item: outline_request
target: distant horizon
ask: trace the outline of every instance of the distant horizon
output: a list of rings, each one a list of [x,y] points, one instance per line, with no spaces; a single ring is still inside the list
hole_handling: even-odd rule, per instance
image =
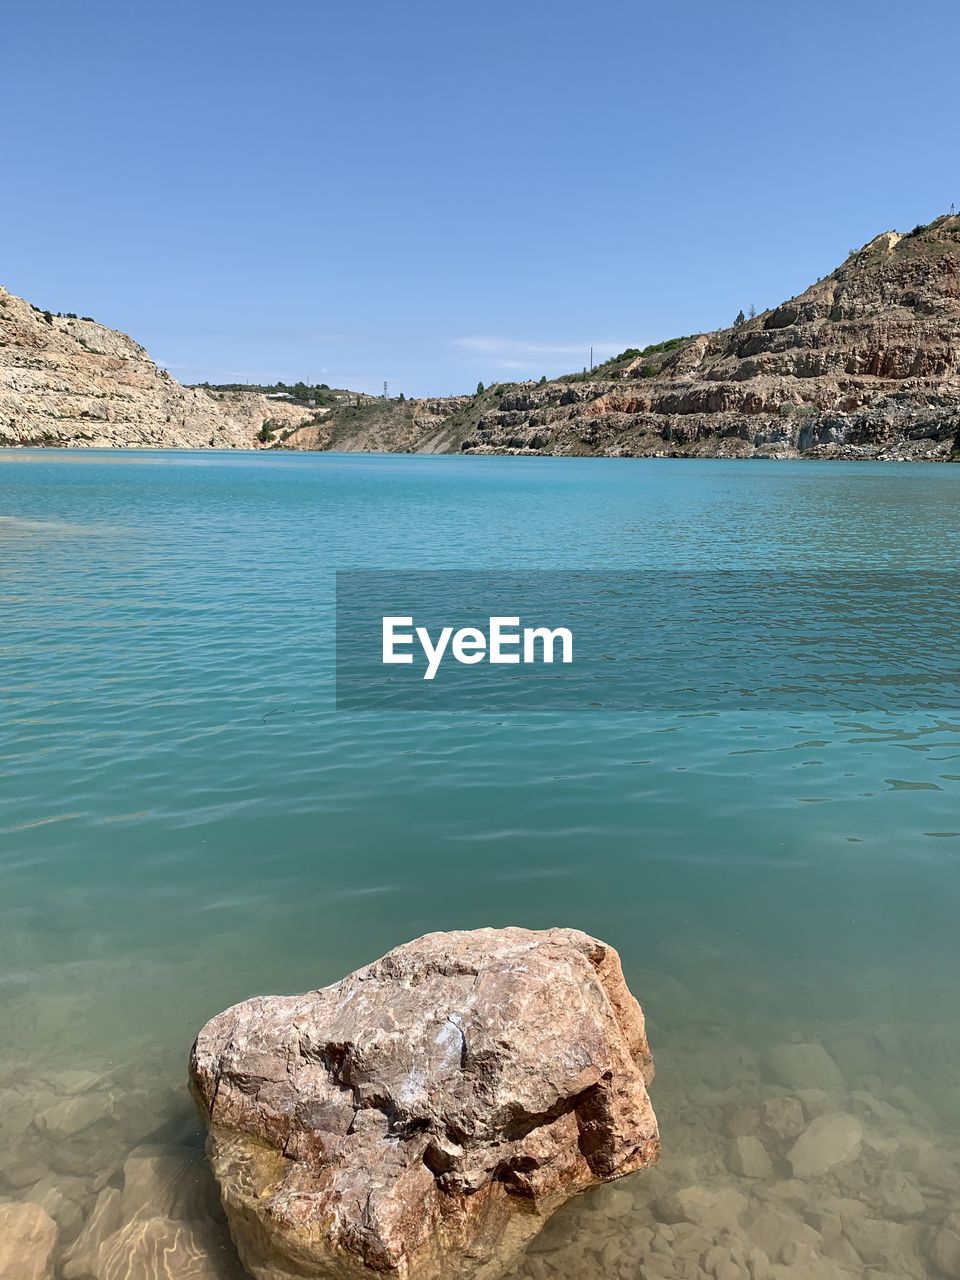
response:
[[[812,0],[800,9],[723,7],[696,0],[682,14],[600,0],[587,15],[571,3],[512,5],[495,0],[475,14],[428,0],[401,9],[377,0],[351,10],[290,0],[265,15],[248,0],[195,7],[173,0],[162,17],[106,0],[92,12],[56,2],[12,11],[7,20],[10,98],[29,104],[5,143],[7,198],[0,213],[9,290],[54,311],[77,311],[131,335],[181,382],[323,382],[376,395],[384,383],[410,397],[462,394],[483,383],[556,377],[630,348],[727,326],[740,309],[774,307],[838,265],[850,249],[886,229],[928,222],[955,202],[956,125],[952,57],[960,14],[940,0],[922,6],[922,21],[905,21],[893,5]]]

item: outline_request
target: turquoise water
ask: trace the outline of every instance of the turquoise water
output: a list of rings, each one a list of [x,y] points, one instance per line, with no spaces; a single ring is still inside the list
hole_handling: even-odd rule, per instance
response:
[[[724,1165],[725,1107],[783,1084],[768,1076],[765,1055],[780,1042],[816,1040],[839,1061],[850,1095],[865,1088],[892,1105],[907,1085],[917,1102],[904,1121],[946,1162],[957,1160],[960,1107],[957,911],[960,906],[960,718],[941,713],[883,715],[634,713],[391,715],[337,713],[333,704],[333,573],[338,569],[721,569],[952,570],[960,564],[960,468],[895,465],[17,451],[0,457],[1,690],[0,1086],[16,1092],[23,1115],[0,1167],[0,1194],[23,1199],[60,1178],[80,1215],[61,1212],[61,1248],[67,1249],[95,1195],[137,1142],[166,1142],[190,1160],[198,1141],[181,1085],[193,1034],[212,1013],[254,992],[302,990],[325,983],[426,930],[508,924],[578,926],[613,943],[651,1020],[665,1158],[647,1186],[672,1187],[682,1178],[741,1186]],[[577,1239],[629,1239],[630,1225],[578,1207],[550,1229],[530,1274],[621,1274],[616,1256],[578,1250]],[[68,1067],[108,1076],[114,1114],[55,1144],[27,1123]],[[914,1275],[928,1274],[928,1239],[945,1207],[914,1167],[924,1209],[916,1212]],[[863,1252],[837,1259],[838,1274],[865,1275]],[[838,1046],[861,1043],[855,1067]],[[763,1196],[790,1178],[779,1167]],[[650,1208],[634,1215],[650,1231]]]

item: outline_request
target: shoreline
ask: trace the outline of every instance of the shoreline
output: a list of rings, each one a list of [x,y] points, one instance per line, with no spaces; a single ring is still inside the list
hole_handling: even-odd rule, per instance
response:
[[[886,463],[947,465],[960,463],[960,453],[942,456],[890,455],[885,454],[865,455],[806,453],[782,453],[694,454],[679,452],[629,453],[557,453],[520,450],[399,451],[267,448],[138,444],[65,444],[48,445],[34,444],[0,444],[0,456],[27,452],[58,453],[160,453],[217,455],[262,455],[401,458],[451,458],[465,459],[510,458],[562,460],[724,462],[784,463],[795,462],[838,463]]]

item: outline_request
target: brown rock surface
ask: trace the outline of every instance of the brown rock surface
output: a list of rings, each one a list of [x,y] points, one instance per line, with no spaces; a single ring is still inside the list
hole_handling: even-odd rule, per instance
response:
[[[642,1012],[625,985],[616,951],[578,931],[506,929],[428,935],[402,947],[332,986],[300,996],[251,999],[213,1018],[199,1035],[190,1060],[193,1087],[210,1127],[210,1157],[241,1258],[257,1280],[281,1280],[294,1276],[359,1277],[375,1273],[418,1280],[456,1275],[459,1280],[497,1276],[561,1203],[580,1190],[649,1166],[659,1157],[659,1137],[646,1086],[653,1074]]]

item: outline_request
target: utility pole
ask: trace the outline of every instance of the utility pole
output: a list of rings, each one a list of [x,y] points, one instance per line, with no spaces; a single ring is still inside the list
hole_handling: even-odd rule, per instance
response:
[[[592,372],[594,368],[593,346],[591,344],[590,351],[590,371]]]

